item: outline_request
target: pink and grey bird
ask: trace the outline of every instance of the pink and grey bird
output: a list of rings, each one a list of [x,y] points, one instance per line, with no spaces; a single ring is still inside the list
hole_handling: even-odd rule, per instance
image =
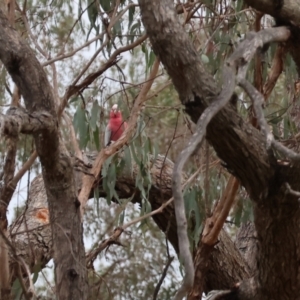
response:
[[[110,118],[107,126],[106,127],[104,140],[105,146],[107,146],[113,142],[117,141],[121,136],[123,132],[127,127],[127,123],[123,121],[122,115],[120,111],[118,109],[118,105],[114,104],[110,112]]]

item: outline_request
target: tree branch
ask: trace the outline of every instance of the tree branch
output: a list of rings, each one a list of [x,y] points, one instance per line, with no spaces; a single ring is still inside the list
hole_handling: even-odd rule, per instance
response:
[[[227,185],[222,197],[215,208],[211,217],[207,218],[205,223],[205,227],[203,231],[202,238],[202,242],[208,245],[213,246],[217,243],[219,234],[222,228],[234,201],[239,185],[238,180],[232,176],[231,176],[228,181]]]
[[[57,125],[55,121],[50,113],[46,111],[41,111],[30,113],[23,109],[15,107],[11,107],[7,112],[6,115],[0,114],[0,133],[4,134],[8,136],[16,136],[20,133],[29,134],[33,134],[40,133],[45,130],[50,132],[56,129]]]

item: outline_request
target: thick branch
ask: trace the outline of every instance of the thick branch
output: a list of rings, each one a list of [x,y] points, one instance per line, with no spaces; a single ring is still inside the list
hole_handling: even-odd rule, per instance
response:
[[[11,107],[6,114],[7,115],[0,114],[0,133],[9,136],[15,136],[20,133],[29,134],[40,133],[44,131],[48,131],[50,132],[56,130],[56,124],[51,114],[46,111],[42,111],[30,113],[23,109],[15,107]]]

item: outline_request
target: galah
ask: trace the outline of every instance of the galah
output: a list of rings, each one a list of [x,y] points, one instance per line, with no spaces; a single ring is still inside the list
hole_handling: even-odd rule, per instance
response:
[[[121,136],[123,132],[127,127],[127,123],[123,121],[122,115],[120,111],[118,109],[118,105],[114,104],[110,112],[110,118],[107,126],[106,127],[104,139],[105,146],[107,146],[113,142],[117,141]]]

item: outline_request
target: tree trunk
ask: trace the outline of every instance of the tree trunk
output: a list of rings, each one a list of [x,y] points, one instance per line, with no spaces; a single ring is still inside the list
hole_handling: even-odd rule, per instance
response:
[[[49,206],[50,216],[50,222],[52,230],[53,240],[53,255],[55,266],[55,278],[57,290],[57,296],[59,300],[70,299],[86,299],[87,291],[87,276],[85,268],[81,267],[85,264],[85,255],[83,241],[83,232],[80,217],[79,203],[77,199],[77,194],[70,157],[59,141],[58,119],[55,108],[55,104],[52,89],[47,79],[46,74],[30,48],[25,41],[21,39],[15,30],[10,26],[8,20],[0,9],[0,58],[13,80],[17,85],[24,99],[25,105],[28,112],[42,115],[45,115],[53,121],[56,125],[50,129],[44,129],[34,133],[35,146],[41,161],[43,177]]]

